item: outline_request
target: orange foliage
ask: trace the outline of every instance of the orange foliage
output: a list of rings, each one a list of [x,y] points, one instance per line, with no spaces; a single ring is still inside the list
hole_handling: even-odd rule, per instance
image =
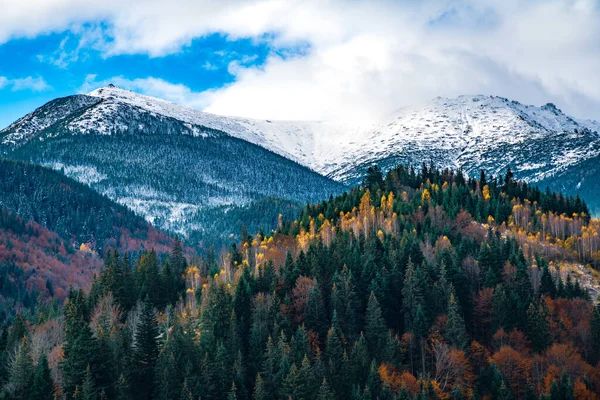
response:
[[[527,383],[530,377],[529,373],[531,364],[531,359],[516,351],[512,347],[504,346],[493,354],[490,360],[491,362],[495,362],[507,383],[510,387],[513,394],[518,398],[522,398],[524,395]]]
[[[382,363],[378,369],[379,376],[383,385],[389,386],[396,394],[403,388],[405,388],[411,396],[415,396],[419,391],[419,385],[417,379],[412,374],[407,371],[400,372],[392,365],[388,363]]]

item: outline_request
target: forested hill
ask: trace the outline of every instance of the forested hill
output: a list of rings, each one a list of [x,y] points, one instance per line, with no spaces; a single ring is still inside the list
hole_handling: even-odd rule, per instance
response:
[[[155,249],[158,253],[171,252],[175,239],[159,231],[128,209],[95,192],[88,187],[57,172],[36,165],[0,159],[0,257],[0,323],[12,318],[19,309],[33,310],[49,306],[50,300],[56,300],[58,305],[65,299],[70,287],[89,289],[95,274],[99,272],[105,251],[111,247],[134,257],[146,249]]]
[[[1,336],[5,355],[14,354],[1,376],[5,398],[29,398],[30,393],[77,398],[190,399],[415,399],[596,399],[600,389],[600,308],[568,269],[576,265],[584,269],[597,265],[600,222],[587,216],[587,205],[579,199],[541,191],[513,179],[510,171],[504,176],[467,179],[459,172],[424,167],[419,171],[399,166],[384,177],[372,168],[361,187],[325,202],[305,207],[298,221],[281,221],[278,231],[269,237],[243,235],[240,243],[218,258],[211,257],[189,266],[179,249],[161,263],[153,252],[146,253],[132,266],[127,258],[112,253],[89,293],[71,291],[62,318],[17,317]]]
[[[173,246],[173,239],[151,227],[146,221],[124,206],[120,205],[97,193],[88,187],[53,170],[29,163],[0,159],[0,208],[8,210],[27,221],[34,221],[69,241],[68,245],[79,247],[82,243],[101,254],[108,248],[116,248],[122,251],[139,251],[146,245],[164,251]]]

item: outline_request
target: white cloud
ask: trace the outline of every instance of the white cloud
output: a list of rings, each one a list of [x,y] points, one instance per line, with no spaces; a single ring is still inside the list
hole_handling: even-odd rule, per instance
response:
[[[51,86],[48,85],[42,77],[32,77],[9,79],[0,75],[0,89],[7,87],[11,87],[11,91],[20,91],[24,90],[37,91],[35,92],[51,89]]]
[[[170,83],[161,79],[152,77],[147,78],[129,79],[119,76],[104,80],[97,81],[97,75],[89,74],[79,91],[82,93],[87,93],[95,89],[106,86],[111,83],[121,88],[168,100],[180,104],[185,105],[189,107],[202,109],[207,106],[207,102],[208,92],[200,93],[194,92],[184,85]]]
[[[12,37],[32,37],[41,33],[68,29],[77,30],[88,39],[85,45],[100,49],[107,56],[126,53],[142,53],[159,56],[178,51],[194,38],[216,32],[226,34],[229,39],[244,37],[265,41],[275,48],[302,45],[308,50],[300,55],[284,58],[272,54],[260,68],[231,63],[229,71],[235,75],[235,82],[221,89],[201,94],[193,93],[187,88],[151,78],[129,81],[141,89],[167,94],[214,112],[263,118],[312,119],[365,116],[434,97],[473,93],[496,94],[530,103],[556,102],[564,111],[600,120],[600,0],[436,0],[425,1],[397,0],[99,0],[19,0],[0,0],[0,42]]]

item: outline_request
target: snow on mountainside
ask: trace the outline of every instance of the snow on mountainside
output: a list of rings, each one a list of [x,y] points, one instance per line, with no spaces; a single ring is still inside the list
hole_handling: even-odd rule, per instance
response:
[[[21,118],[0,132],[1,143],[6,144],[17,144],[22,143],[28,140],[37,133],[51,126],[64,117],[77,111],[97,104],[100,100],[93,97],[82,95],[78,95],[65,98],[59,98],[52,101]]]
[[[345,146],[343,159],[338,161],[339,168],[324,172],[337,179],[346,180],[352,177],[352,170],[360,163],[368,163],[391,158],[412,158],[408,153],[424,155],[426,160],[430,159],[439,165],[451,167],[461,167],[470,172],[483,166],[495,173],[518,161],[526,162],[537,161],[550,169],[579,161],[582,153],[574,151],[560,158],[560,165],[550,160],[516,160],[505,153],[504,163],[488,157],[498,149],[532,142],[543,139],[553,140],[557,134],[568,133],[587,138],[591,143],[599,140],[600,123],[592,121],[580,121],[567,116],[551,104],[540,107],[529,106],[500,97],[480,96],[461,96],[455,99],[437,98],[422,106],[402,108],[379,123],[369,127],[355,144]],[[543,179],[541,174],[530,179]],[[587,156],[595,155],[589,152]]]
[[[495,173],[519,161],[523,171],[529,171],[526,178],[534,181],[543,179],[553,174],[555,169],[563,168],[600,153],[596,145],[600,124],[594,121],[578,120],[566,115],[551,103],[538,108],[495,96],[461,96],[455,99],[437,98],[421,106],[402,108],[377,122],[359,125],[346,122],[274,121],[219,116],[184,107],[167,101],[137,94],[111,85],[91,92],[89,96],[106,100],[105,107],[121,103],[132,105],[156,114],[173,118],[195,126],[203,126],[228,133],[233,136],[256,144],[337,180],[354,182],[362,176],[364,166],[382,160],[413,162],[415,158],[430,160],[447,167],[462,167],[470,173],[484,166]],[[529,160],[505,157],[494,162],[500,149],[535,141],[556,140],[556,135],[566,133],[587,139],[583,147],[562,146],[563,153],[540,159],[534,157]],[[95,129],[104,123],[101,116],[107,113],[98,108],[96,117],[89,118],[86,123]]]
[[[231,119],[203,113],[161,100],[139,95],[112,86],[86,94],[56,100],[46,104],[0,133],[0,153],[10,158],[28,161],[50,167],[87,185],[141,215],[156,226],[185,234],[197,229],[204,229],[204,213],[215,207],[240,206],[267,198],[280,198],[299,203],[317,202],[344,191],[346,186],[323,176],[296,162],[238,137],[249,136],[249,130]]]
[[[0,151],[12,151],[39,136],[41,141],[73,135],[72,140],[82,152],[87,144],[77,135],[110,136],[114,133],[169,136],[171,146],[179,146],[177,136],[210,138],[210,143],[217,143],[221,134],[255,144],[335,180],[349,184],[357,184],[371,164],[378,163],[384,170],[399,164],[419,164],[430,161],[441,167],[462,168],[467,174],[476,175],[481,168],[495,175],[511,167],[518,178],[549,185],[558,191],[595,193],[600,182],[596,177],[596,166],[600,157],[600,122],[571,118],[552,104],[536,107],[499,97],[481,95],[434,99],[422,105],[402,108],[374,122],[358,124],[348,121],[276,121],[220,116],[185,107],[168,101],[139,94],[110,85],[89,93],[55,100],[26,116],[0,133]],[[186,205],[197,202],[143,194],[138,189],[114,196],[124,201],[134,198],[137,203],[128,206],[148,208],[139,201],[177,202]],[[94,180],[103,175],[82,176],[95,165],[73,165],[48,157],[42,161],[52,165],[65,165],[64,171],[83,180]],[[228,203],[231,196],[223,192],[225,184],[214,177],[202,177],[204,183],[224,193],[208,198]],[[103,192],[109,194],[115,190],[100,181],[92,185],[105,185]],[[600,212],[600,200],[595,195],[592,200],[597,202],[596,213]],[[173,211],[172,216],[178,220],[181,209]],[[49,154],[50,144],[41,149]],[[587,173],[583,174],[582,167],[585,163]]]

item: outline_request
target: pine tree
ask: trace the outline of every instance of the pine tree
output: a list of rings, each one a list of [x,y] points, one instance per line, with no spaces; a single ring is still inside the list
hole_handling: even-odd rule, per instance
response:
[[[351,363],[353,370],[353,381],[360,386],[364,386],[366,381],[366,377],[364,371],[368,370],[370,364],[371,356],[370,356],[366,340],[362,332],[358,341],[354,345],[351,355]]]
[[[164,349],[158,358],[156,366],[156,386],[153,399],[168,400],[175,398],[177,394],[181,392],[181,389],[178,384],[177,367],[173,353],[170,349]]]
[[[11,397],[16,400],[28,400],[32,386],[34,377],[34,371],[33,362],[31,358],[30,348],[26,336],[22,338],[22,339],[16,350],[15,355],[9,366],[9,378],[6,387]]]
[[[334,325],[328,332],[326,344],[326,350],[325,354],[327,362],[327,375],[329,378],[332,386],[336,392],[341,389],[343,381],[342,372],[341,368],[344,361],[344,348],[339,333],[339,329]]]
[[[124,375],[120,375],[115,389],[116,397],[117,400],[126,400],[131,398],[129,390],[129,386],[127,381],[126,380]]]
[[[299,398],[298,390],[299,388],[298,370],[295,364],[293,364],[288,374],[284,380],[283,384],[283,388],[284,398],[288,398],[295,399]]]
[[[548,296],[551,298],[556,298],[556,286],[553,279],[548,267],[547,263],[543,262],[541,278],[540,284],[540,288],[539,290],[540,296]]]
[[[425,341],[427,334],[429,330],[429,324],[425,315],[422,308],[421,304],[419,304],[416,311],[415,316],[413,327],[413,333],[419,342],[421,363],[421,369],[423,374],[427,373],[426,372],[425,367]]]
[[[367,306],[365,321],[365,338],[369,348],[370,354],[374,356],[378,360],[380,360],[384,350],[387,333],[387,327],[385,321],[382,316],[381,308],[375,295],[372,291]]]
[[[312,330],[317,333],[319,337],[324,338],[327,332],[328,321],[327,320],[327,313],[324,307],[323,299],[320,288],[317,282],[315,282],[314,286],[310,289],[306,306],[306,310],[305,325],[307,329]]]
[[[445,337],[449,344],[461,350],[465,349],[468,343],[468,339],[464,322],[464,320],[460,312],[458,304],[456,300],[452,288],[448,302],[446,333]]]
[[[75,390],[79,387],[79,394],[82,395],[82,390],[83,384],[86,378],[86,372],[89,365],[93,380],[97,381],[100,374],[106,372],[101,369],[104,363],[101,358],[103,354],[100,349],[98,342],[94,337],[87,321],[87,308],[85,298],[82,291],[72,292],[69,295],[64,311],[65,315],[65,343],[63,347],[63,359],[61,363],[61,369],[63,377],[63,391],[68,399],[74,396]]]
[[[91,369],[88,365],[85,372],[85,378],[81,390],[81,400],[96,400],[98,396],[97,397],[97,392],[92,375]]]
[[[403,309],[405,320],[405,326],[408,330],[412,330],[417,306],[423,304],[424,299],[419,280],[418,274],[414,265],[411,261],[409,261],[406,269],[403,288],[402,290],[403,300]]]
[[[140,318],[135,336],[134,359],[134,377],[136,390],[132,393],[136,398],[143,399],[150,398],[154,390],[154,386],[155,367],[159,352],[157,338],[159,332],[153,307],[150,301],[147,299],[143,302]]]
[[[178,237],[176,237],[173,249],[171,255],[170,259],[175,280],[175,289],[176,293],[182,293],[185,288],[185,281],[184,277],[187,266],[187,261],[183,252],[182,245]]]
[[[265,400],[267,399],[263,381],[261,376],[259,372],[256,378],[253,395],[253,400]]]
[[[227,399],[230,400],[237,400],[237,388],[235,382],[233,382],[230,390],[228,393]]]
[[[549,323],[547,319],[548,312],[543,301],[538,305],[530,304],[527,313],[527,336],[532,343],[533,347],[536,352],[542,352],[548,348],[552,343],[552,336]]]
[[[186,379],[183,384],[182,391],[181,390],[180,400],[194,400],[194,396],[192,390],[189,385],[188,380]]]
[[[551,385],[550,394],[550,400],[574,400],[573,390],[573,386],[571,381],[566,372],[563,372],[560,381],[554,380]]]
[[[47,356],[43,353],[40,357],[36,366],[33,380],[33,384],[31,396],[31,400],[52,400],[54,397],[54,386],[48,364]]]
[[[317,400],[333,400],[336,398],[335,397],[332,392],[326,379],[324,378],[322,382],[318,391],[317,398]]]
[[[301,366],[298,370],[298,387],[296,391],[297,395],[299,399],[310,399],[317,389],[318,387],[314,381],[311,367],[309,359],[305,356],[302,361]]]
[[[11,350],[20,345],[22,342],[23,337],[27,335],[27,330],[26,326],[25,321],[21,312],[19,310],[16,314],[9,330],[6,347],[7,350]]]

